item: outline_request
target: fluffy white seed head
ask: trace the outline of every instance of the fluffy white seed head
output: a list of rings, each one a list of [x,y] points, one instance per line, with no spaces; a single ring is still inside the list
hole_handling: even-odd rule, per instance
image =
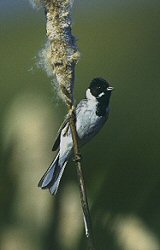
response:
[[[40,8],[42,5],[42,1],[44,0],[29,0],[30,4],[34,7],[32,8]]]

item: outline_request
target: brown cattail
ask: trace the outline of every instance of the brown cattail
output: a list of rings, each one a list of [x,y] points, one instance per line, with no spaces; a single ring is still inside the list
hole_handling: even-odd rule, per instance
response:
[[[76,63],[78,62],[80,55],[76,43],[75,39],[71,32],[71,23],[72,25],[71,16],[71,9],[73,2],[72,0],[44,0],[43,3],[45,9],[46,15],[46,25],[47,41],[44,49],[41,50],[40,55],[40,63],[47,72],[48,75],[52,76],[56,85],[57,91],[59,96],[64,100],[67,105],[72,106],[73,102],[74,72]]]

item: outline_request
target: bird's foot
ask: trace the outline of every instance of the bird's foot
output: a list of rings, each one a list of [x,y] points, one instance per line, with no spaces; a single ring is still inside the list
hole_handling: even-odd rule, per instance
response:
[[[79,153],[78,152],[75,156],[74,161],[76,162],[80,162],[81,160],[81,154]]]
[[[76,114],[74,106],[72,105],[71,109],[70,109],[68,114],[69,116],[69,118],[73,118],[74,122],[76,122]]]

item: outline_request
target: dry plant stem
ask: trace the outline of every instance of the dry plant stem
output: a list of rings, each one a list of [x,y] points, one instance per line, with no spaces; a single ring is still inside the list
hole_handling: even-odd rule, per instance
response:
[[[73,142],[74,153],[77,167],[77,174],[79,182],[80,194],[81,202],[83,213],[83,217],[84,221],[85,229],[86,236],[88,240],[88,246],[90,250],[95,250],[95,247],[93,235],[92,226],[89,208],[88,203],[87,196],[84,179],[82,170],[81,161],[81,157],[78,144],[78,138],[77,134],[75,121],[76,121],[75,117],[75,113],[73,108],[72,107],[72,112],[70,115],[70,126],[72,134]]]
[[[84,180],[82,170],[81,163],[81,159],[78,144],[78,140],[76,128],[76,120],[74,106],[74,97],[73,93],[74,85],[74,76],[75,66],[79,59],[79,52],[76,43],[75,39],[72,35],[72,31],[71,26],[72,22],[71,17],[71,11],[73,0],[43,0],[46,16],[46,29],[48,41],[46,46],[43,52],[44,56],[44,66],[47,70],[48,65],[51,70],[51,75],[55,76],[58,84],[58,95],[60,90],[60,95],[65,102],[68,108],[70,115],[70,126],[72,134],[74,151],[77,167],[77,173],[79,181],[81,200],[82,207],[86,234],[88,241],[90,250],[95,250],[93,238],[91,222],[86,192]],[[45,64],[47,61],[47,65]]]

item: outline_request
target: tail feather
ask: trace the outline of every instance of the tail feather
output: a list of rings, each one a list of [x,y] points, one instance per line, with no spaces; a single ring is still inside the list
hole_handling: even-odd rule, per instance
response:
[[[41,179],[38,184],[38,188],[39,187],[43,189],[49,189],[51,194],[56,194],[57,191],[59,186],[60,181],[66,165],[67,163],[67,161],[65,161],[61,167],[59,164],[59,152],[56,157],[47,170]]]
[[[49,188],[50,192],[50,193],[55,195],[57,192],[61,178],[63,174],[65,167],[67,163],[67,160],[63,165],[62,167],[57,169],[56,177],[55,177],[53,182],[51,184]]]
[[[56,157],[50,165],[46,172],[45,173],[42,177],[38,184],[38,188],[39,187],[43,189],[48,188],[48,186],[52,180],[55,172],[55,170],[58,165],[59,157],[59,152]]]

